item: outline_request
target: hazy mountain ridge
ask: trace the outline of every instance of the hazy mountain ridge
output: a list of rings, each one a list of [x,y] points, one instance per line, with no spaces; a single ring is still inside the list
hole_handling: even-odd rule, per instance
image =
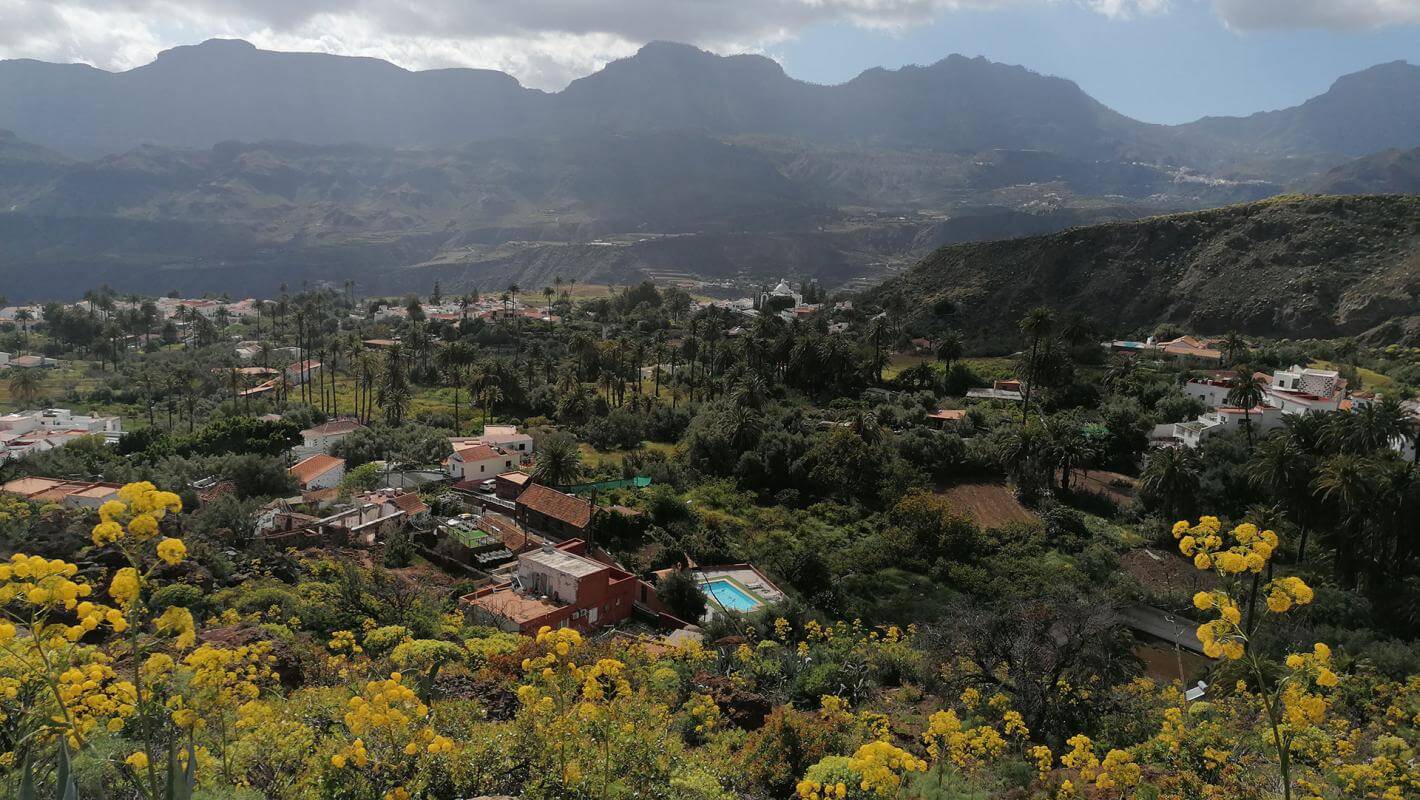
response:
[[[1092,317],[1108,331],[1123,335],[1166,321],[1196,331],[1217,332],[1235,329],[1250,333],[1285,336],[1329,336],[1384,331],[1386,335],[1420,337],[1420,196],[1289,196],[1245,205],[1079,228],[1028,238],[954,246],[938,250],[914,268],[870,291],[865,300],[899,309],[909,321],[934,329],[954,328],[979,341],[1006,341],[1015,323],[1029,308],[1043,305]]]
[[[1255,200],[1287,189],[1321,187],[1319,173],[1349,159],[1336,153],[1306,152],[1301,142],[1327,143],[1321,122],[1327,108],[1382,103],[1402,121],[1420,92],[1419,69],[1395,63],[1339,80],[1330,93],[1295,109],[1233,121],[1206,120],[1172,128],[1136,122],[1105,107],[1067,80],[981,59],[951,56],[929,66],[869,70],[842,85],[820,86],[793,79],[774,61],[756,55],[721,57],[685,45],[655,43],[553,94],[524,88],[502,72],[457,69],[413,72],[376,59],[261,51],[244,42],[216,40],[164,52],[154,63],[122,73],[28,61],[0,61],[0,124],[18,132],[0,136],[0,210],[22,234],[5,244],[0,278],[50,294],[57,284],[34,280],[38,270],[61,269],[80,290],[120,264],[133,271],[127,285],[157,273],[199,290],[211,279],[233,292],[268,291],[271,277],[338,281],[333,253],[372,286],[394,274],[423,287],[434,275],[484,289],[512,279],[533,284],[554,267],[583,280],[628,281],[646,274],[785,275],[859,284],[908,265],[940,244],[1044,233],[1068,226]],[[1389,191],[1398,162],[1352,171],[1343,191]],[[1420,113],[1415,126],[1376,132],[1375,140],[1420,142]]]
[[[1294,108],[1241,118],[1209,118],[1174,127],[1141,123],[1105,107],[1069,80],[956,54],[928,66],[870,69],[842,85],[817,85],[791,78],[776,62],[756,55],[720,57],[686,45],[656,42],[552,94],[528,89],[501,71],[465,69],[410,71],[377,59],[264,51],[237,40],[214,40],[165,51],[150,64],[123,72],[22,60],[0,62],[0,126],[47,147],[83,156],[125,151],[143,143],[202,149],[226,140],[290,139],[319,145],[352,141],[395,147],[447,147],[491,138],[560,136],[596,132],[645,132],[694,129],[717,135],[764,134],[798,137],[822,143],[969,151],[993,148],[1042,149],[1079,158],[1144,160],[1180,165],[1213,166],[1234,157],[1316,151],[1358,155],[1389,147],[1420,147],[1420,69],[1398,61],[1340,78],[1327,93]],[[1359,127],[1358,107],[1379,118]]]

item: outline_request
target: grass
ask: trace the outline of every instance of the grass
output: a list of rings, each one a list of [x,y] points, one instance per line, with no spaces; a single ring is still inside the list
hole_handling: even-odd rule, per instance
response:
[[[39,399],[33,404],[37,407],[73,406],[75,411],[86,411],[95,410],[87,404],[75,403],[65,400],[71,390],[85,395],[100,385],[112,373],[99,371],[95,362],[77,361],[62,361],[58,368],[39,370],[42,376]],[[0,412],[25,410],[11,395],[9,383],[14,368],[0,369]]]
[[[986,357],[984,358],[965,358],[957,362],[970,369],[981,378],[988,381],[997,379],[1015,377],[1015,360],[1009,357]],[[933,354],[897,353],[890,356],[883,372],[884,380],[891,380],[909,368],[925,363],[940,371],[944,365],[939,363]]]
[[[1396,385],[1394,379],[1383,374],[1363,367],[1357,367],[1356,371],[1363,383],[1363,387],[1348,387],[1354,390],[1359,388],[1389,395],[1393,393]],[[1334,362],[1322,360],[1312,362],[1309,366],[1318,369],[1340,369]]]

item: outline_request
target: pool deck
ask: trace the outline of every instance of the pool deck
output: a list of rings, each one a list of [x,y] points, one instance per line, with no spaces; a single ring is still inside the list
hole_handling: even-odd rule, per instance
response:
[[[717,580],[726,580],[747,591],[750,596],[764,605],[769,605],[785,600],[787,596],[756,568],[748,564],[736,564],[720,566],[694,568],[693,572],[699,585],[704,585]],[[713,614],[720,610],[712,598],[709,611]]]

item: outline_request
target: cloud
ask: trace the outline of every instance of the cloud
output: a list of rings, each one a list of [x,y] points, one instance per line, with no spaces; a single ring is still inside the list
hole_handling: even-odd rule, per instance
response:
[[[1077,5],[1111,18],[1166,13],[1172,4],[1205,0],[400,0],[0,0],[0,56],[83,62],[107,69],[127,69],[147,63],[162,49],[215,37],[244,38],[260,47],[379,57],[412,69],[464,66],[491,68],[509,72],[531,87],[556,89],[653,40],[685,41],[716,52],[767,52],[813,25],[846,24],[868,29],[898,32],[928,24],[951,11]],[[1234,29],[1296,26],[1363,27],[1420,20],[1420,0],[1213,0],[1219,14]]]
[[[1215,8],[1226,25],[1235,30],[1252,30],[1318,28],[1338,30],[1359,30],[1401,25],[1420,25],[1420,0],[1215,0]]]

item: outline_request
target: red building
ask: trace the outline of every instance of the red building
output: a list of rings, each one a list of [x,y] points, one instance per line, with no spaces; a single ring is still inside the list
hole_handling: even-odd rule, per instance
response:
[[[584,632],[621,622],[632,615],[639,581],[633,574],[586,557],[586,542],[573,538],[554,548],[548,546],[519,555],[516,580],[483,589],[461,598],[460,605],[471,618],[507,631],[533,635],[543,626],[554,628],[570,627]]]

